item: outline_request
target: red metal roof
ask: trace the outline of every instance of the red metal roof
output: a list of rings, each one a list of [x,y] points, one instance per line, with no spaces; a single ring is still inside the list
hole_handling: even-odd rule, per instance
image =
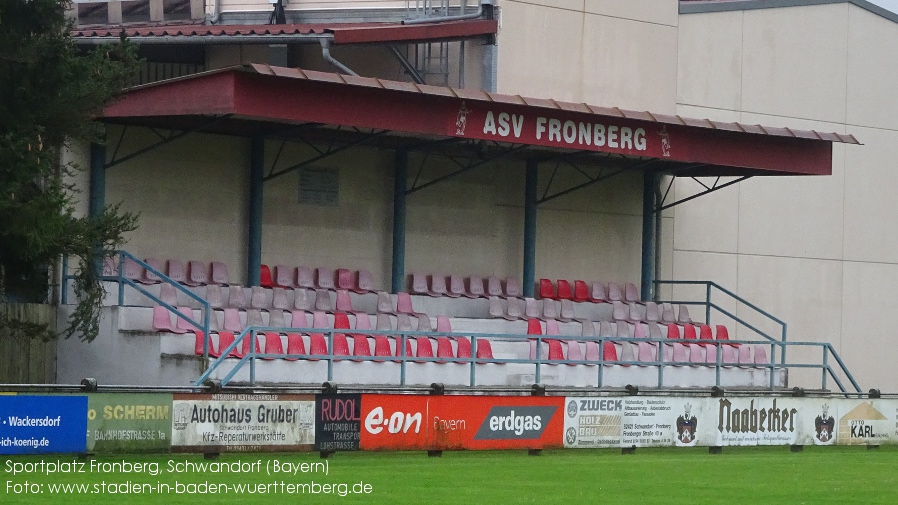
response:
[[[186,43],[190,38],[263,36],[275,38],[290,36],[309,36],[331,34],[335,44],[370,43],[444,39],[453,39],[495,34],[498,29],[498,21],[476,19],[450,22],[406,25],[395,23],[360,23],[257,25],[168,25],[83,28],[73,31],[72,36],[76,39],[118,39],[123,31],[130,38],[183,38]]]
[[[732,123],[636,111],[486,92],[479,90],[449,88],[255,64],[219,70],[128,89],[118,101],[105,108],[104,118],[121,118],[228,114],[257,121],[319,124],[381,129],[415,134],[478,139],[562,149],[619,154],[715,167],[742,168],[771,175],[831,174],[832,142],[859,144],[852,135]]]

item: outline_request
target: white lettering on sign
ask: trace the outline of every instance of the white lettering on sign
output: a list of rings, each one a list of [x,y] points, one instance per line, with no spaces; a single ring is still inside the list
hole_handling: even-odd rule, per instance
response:
[[[578,122],[571,120],[562,121],[558,119],[539,116],[534,123],[533,137],[537,140],[544,140],[572,145],[585,146],[607,147],[618,149],[643,151],[647,149],[646,129],[596,123]],[[521,137],[525,120],[523,115],[502,113],[496,114],[491,111],[486,114],[483,133],[503,137],[507,137],[513,134],[516,139]]]

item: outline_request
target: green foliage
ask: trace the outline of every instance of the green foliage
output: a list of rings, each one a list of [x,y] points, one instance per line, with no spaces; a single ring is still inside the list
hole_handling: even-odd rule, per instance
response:
[[[74,208],[77,190],[64,182],[84,167],[61,163],[61,152],[71,144],[101,140],[102,126],[93,120],[118,91],[127,85],[137,66],[136,48],[125,40],[90,51],[81,51],[73,43],[65,14],[66,0],[3,0],[0,4],[0,297],[17,296],[31,298],[46,291],[47,269],[65,255],[76,258],[79,265],[75,286],[78,303],[63,336],[79,335],[83,340],[92,340],[97,336],[99,311],[103,290],[94,268],[96,255],[113,251],[122,241],[124,233],[135,228],[136,218],[111,205],[93,219],[77,217]],[[34,331],[33,335],[44,336],[46,332]]]

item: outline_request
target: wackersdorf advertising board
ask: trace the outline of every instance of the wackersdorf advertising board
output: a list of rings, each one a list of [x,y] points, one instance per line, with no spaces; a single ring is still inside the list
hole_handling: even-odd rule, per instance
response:
[[[221,394],[177,394],[173,396],[171,441],[173,452],[240,452],[312,450],[315,438],[315,395],[241,394]]]
[[[563,397],[507,396],[470,396],[456,395],[434,396],[412,395],[363,395],[362,400],[361,425],[361,450],[422,450],[548,448],[562,446]]]
[[[87,427],[87,447],[90,452],[105,453],[117,453],[169,452],[171,448],[172,410],[172,395],[160,393],[96,393],[88,395]]]
[[[19,395],[17,396],[0,396],[0,454],[82,453],[86,452],[87,410],[88,398],[82,395],[75,396],[69,395],[61,396],[43,395],[37,396]]]

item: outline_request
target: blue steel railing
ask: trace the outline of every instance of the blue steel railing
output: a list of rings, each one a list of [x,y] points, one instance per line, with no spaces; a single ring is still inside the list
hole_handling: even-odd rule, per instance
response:
[[[366,331],[365,335],[378,334],[394,337],[400,351],[400,356],[362,356],[333,354],[334,334],[352,335],[360,332],[346,329],[300,328],[283,328],[250,326],[234,337],[234,342],[219,351],[219,357],[214,359],[195,384],[201,385],[220,369],[232,364],[231,369],[220,379],[221,385],[226,386],[244,366],[249,366],[249,381],[252,386],[256,384],[256,362],[260,359],[286,359],[319,360],[327,362],[327,380],[332,382],[334,361],[367,361],[400,363],[400,386],[406,386],[407,363],[463,363],[469,366],[469,386],[477,386],[476,372],[478,364],[507,364],[514,363],[534,366],[534,382],[539,383],[545,366],[572,365],[584,365],[597,366],[595,387],[603,387],[603,377],[606,365],[619,365],[645,367],[657,367],[657,387],[664,387],[665,368],[669,366],[684,367],[706,366],[715,368],[715,385],[721,386],[721,371],[729,369],[766,369],[769,376],[769,390],[776,389],[777,371],[793,368],[816,368],[822,371],[821,389],[826,389],[827,377],[831,378],[842,393],[850,394],[829,361],[828,356],[835,358],[839,370],[846,374],[855,393],[861,393],[860,387],[848,373],[841,359],[829,343],[731,340],[723,341],[603,337],[575,337],[564,335],[540,335],[456,333],[403,331]],[[722,345],[741,345],[770,346],[769,356],[773,356],[776,349],[789,346],[818,347],[823,351],[821,363],[754,363],[748,364],[722,363]],[[273,354],[256,351],[259,333],[274,333],[319,334],[327,336],[328,354]],[[471,343],[471,358],[405,356],[406,342],[413,337],[450,337],[456,339],[468,339]],[[541,357],[545,340],[562,340],[570,342],[595,342],[599,348],[598,360],[552,360]],[[477,339],[492,341],[515,341],[526,343],[536,340],[536,359],[510,358],[477,358]],[[649,342],[655,346],[656,359],[652,361],[630,360],[605,360],[603,351],[605,342]],[[716,351],[715,362],[666,360],[664,345],[696,343]],[[249,339],[248,351],[241,358],[228,357],[233,350],[244,347],[245,339]]]
[[[129,286],[144,296],[166,309],[178,318],[182,319],[204,334],[203,357],[208,358],[209,345],[210,341],[209,327],[211,312],[211,308],[208,302],[155,268],[124,250],[115,252],[116,265],[115,276],[101,275],[101,280],[116,282],[118,286],[118,306],[124,306],[124,287]],[[177,310],[177,308],[165,302],[139,284],[124,276],[125,266],[125,259],[130,259],[143,268],[159,277],[160,283],[174,286],[175,290],[181,293],[201,305],[202,321],[197,321]],[[62,261],[62,278],[60,300],[62,304],[66,304],[68,287],[74,276],[68,273],[68,260],[65,256]]]
[[[711,324],[712,315],[714,310],[740,324],[766,340],[786,344],[787,338],[787,324],[783,321],[729,290],[711,281],[696,281],[654,280],[654,285],[696,285],[705,287],[705,301],[687,300],[670,300],[658,299],[659,303],[665,302],[677,305],[700,305],[705,307],[705,324]],[[765,332],[711,300],[715,292],[719,292],[749,309],[756,314],[779,327],[779,335],[772,335]],[[829,356],[832,356],[848,381],[860,392],[859,386],[836,351],[830,344],[826,343],[823,352],[822,363],[828,367]],[[786,364],[786,350],[789,345],[781,345],[779,356],[780,363]],[[822,381],[823,390],[826,388],[827,373],[824,369]],[[836,376],[832,376],[844,393],[844,389]],[[776,355],[771,353],[770,357],[771,363],[775,363]],[[806,343],[796,343],[796,345],[806,345]]]

